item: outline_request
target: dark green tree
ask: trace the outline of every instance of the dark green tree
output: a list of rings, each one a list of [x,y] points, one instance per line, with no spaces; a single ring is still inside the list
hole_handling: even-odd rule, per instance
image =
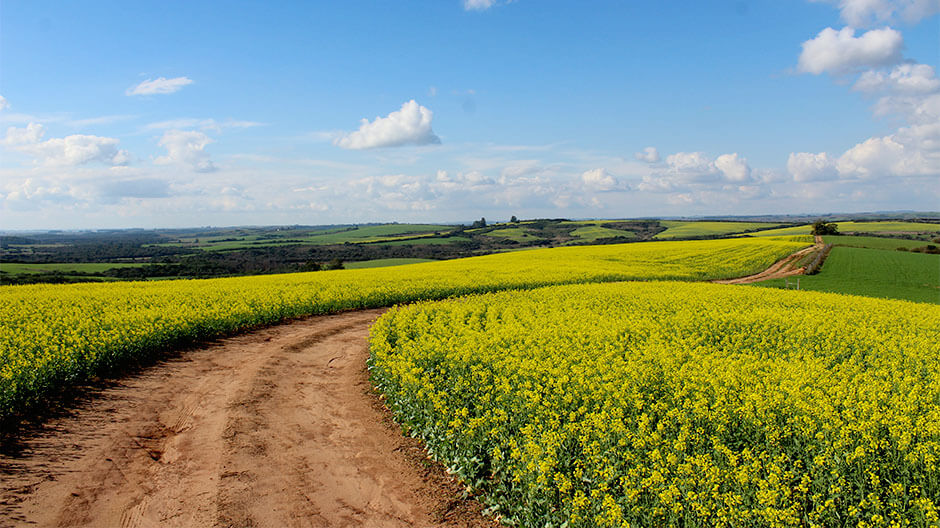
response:
[[[839,233],[837,224],[834,222],[828,222],[828,223],[821,219],[819,219],[813,223],[812,230],[812,235],[836,235]]]

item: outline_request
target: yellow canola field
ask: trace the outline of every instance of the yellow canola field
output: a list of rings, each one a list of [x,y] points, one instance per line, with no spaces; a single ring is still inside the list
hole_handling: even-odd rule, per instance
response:
[[[96,284],[0,286],[0,420],[27,408],[45,393],[104,373],[131,360],[192,341],[221,335],[294,317],[368,307],[377,307],[424,299],[438,299],[467,293],[536,287],[551,284],[643,279],[694,280],[740,276],[762,269],[808,243],[804,241],[760,239],[687,242],[660,242],[535,250],[397,267],[203,280]]]
[[[393,308],[373,326],[369,366],[372,379],[401,423],[468,484],[483,490],[492,509],[514,526],[596,527],[938,526],[940,481],[940,306],[830,294],[676,282],[625,283],[558,286],[522,292],[504,292]]]

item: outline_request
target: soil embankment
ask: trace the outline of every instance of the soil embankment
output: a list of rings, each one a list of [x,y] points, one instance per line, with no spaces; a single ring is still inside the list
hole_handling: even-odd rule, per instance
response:
[[[371,390],[366,369],[368,327],[382,312],[373,310],[310,318],[219,341],[205,347],[188,351],[121,380],[78,406],[69,416],[49,420],[37,429],[4,439],[0,461],[0,526],[192,527],[492,526],[476,502],[456,499],[462,489],[437,466],[427,461],[418,441],[403,437]]]

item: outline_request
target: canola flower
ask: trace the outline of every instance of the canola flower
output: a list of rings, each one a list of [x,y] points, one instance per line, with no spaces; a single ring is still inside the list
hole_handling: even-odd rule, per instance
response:
[[[550,286],[524,292],[502,292],[394,308],[373,325],[369,366],[372,378],[400,422],[468,485],[482,490],[489,505],[509,525],[536,527],[784,527],[937,527],[940,488],[940,306],[815,292],[773,291],[712,284],[662,282]]]
[[[49,391],[104,374],[123,363],[186,343],[295,317],[490,291],[530,288],[553,284],[645,279],[699,280],[747,275],[808,244],[808,236],[797,240],[743,239],[685,242],[657,242],[602,246],[570,247],[507,253],[465,259],[388,268],[181,281],[60,285],[0,286],[0,421],[29,407]]]

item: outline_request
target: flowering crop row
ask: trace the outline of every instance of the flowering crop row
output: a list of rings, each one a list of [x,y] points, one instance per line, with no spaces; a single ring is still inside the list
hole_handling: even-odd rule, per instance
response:
[[[393,308],[373,326],[369,366],[373,380],[399,421],[469,485],[482,490],[489,505],[510,524],[535,527],[654,526],[854,526],[938,526],[940,483],[940,306],[821,293],[756,289],[710,284],[663,282],[554,286],[522,292],[502,292]]]
[[[693,280],[743,275],[758,270],[807,243],[803,241],[740,239],[697,242],[662,242],[525,251],[450,261],[389,268],[183,281],[64,285],[0,286],[0,420],[21,411],[50,390],[85,380],[129,360],[195,340],[207,338],[289,318],[366,307],[377,307],[423,299],[436,299],[468,293],[535,287],[551,284],[663,278]]]

